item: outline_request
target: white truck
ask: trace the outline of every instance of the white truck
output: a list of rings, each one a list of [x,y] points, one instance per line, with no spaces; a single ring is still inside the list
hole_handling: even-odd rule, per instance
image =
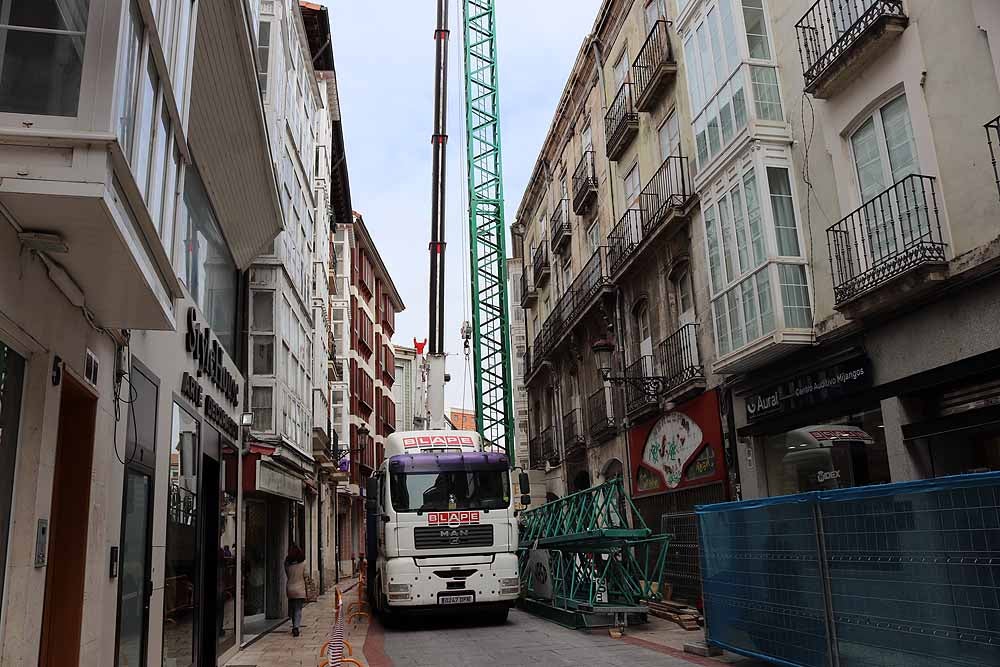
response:
[[[390,434],[385,442],[385,460],[366,485],[368,574],[368,593],[375,611],[386,620],[403,613],[480,610],[502,623],[519,596],[518,531],[510,464],[505,453],[484,452],[478,433],[467,431],[416,431]],[[527,475],[522,472],[518,480],[523,504],[530,503]]]

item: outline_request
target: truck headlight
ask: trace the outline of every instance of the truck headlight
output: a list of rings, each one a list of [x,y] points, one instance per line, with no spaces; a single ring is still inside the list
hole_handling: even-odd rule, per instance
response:
[[[511,594],[520,592],[520,581],[518,577],[511,578],[504,578],[500,579],[501,594]]]
[[[389,584],[389,592],[388,597],[390,601],[395,600],[411,600],[411,584]]]

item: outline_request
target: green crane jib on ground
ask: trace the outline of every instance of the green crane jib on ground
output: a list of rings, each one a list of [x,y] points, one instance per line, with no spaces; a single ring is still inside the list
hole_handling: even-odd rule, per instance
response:
[[[494,0],[462,0],[466,105],[466,135],[468,170],[471,276],[472,280],[474,374],[477,429],[485,444],[504,449],[509,459],[514,462],[514,443],[509,322],[501,157],[500,123]]]

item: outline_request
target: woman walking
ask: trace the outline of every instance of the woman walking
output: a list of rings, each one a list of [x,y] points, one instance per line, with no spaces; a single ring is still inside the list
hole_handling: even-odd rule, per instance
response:
[[[289,606],[289,611],[292,623],[292,637],[298,637],[300,633],[302,610],[305,602],[306,594],[305,578],[304,574],[305,566],[305,557],[301,548],[292,542],[289,547],[288,554],[285,561],[285,567],[287,578],[286,590]]]

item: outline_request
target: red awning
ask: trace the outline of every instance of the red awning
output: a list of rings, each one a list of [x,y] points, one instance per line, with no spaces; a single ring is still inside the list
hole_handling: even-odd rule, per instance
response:
[[[255,442],[248,442],[248,449],[249,453],[271,456],[277,451],[277,447]]]

